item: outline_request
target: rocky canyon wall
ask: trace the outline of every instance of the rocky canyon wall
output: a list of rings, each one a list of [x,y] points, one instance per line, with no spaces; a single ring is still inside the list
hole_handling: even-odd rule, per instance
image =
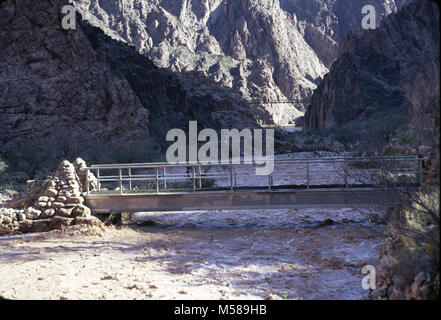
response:
[[[112,76],[109,66],[99,59],[81,30],[63,30],[61,26],[61,6],[68,1],[57,1],[5,0],[0,2],[0,144],[2,149],[15,148],[30,141],[62,135],[81,140],[88,136],[101,138],[105,141],[131,139],[144,136],[148,133],[149,113],[143,106],[125,78]]]
[[[200,120],[201,124],[211,127],[255,127],[256,123],[248,103],[242,99],[241,95],[230,88],[224,88],[214,81],[201,75],[196,71],[178,73],[155,66],[147,57],[143,56],[127,45],[108,37],[100,30],[78,20],[76,30],[64,30],[61,25],[62,15],[61,8],[70,2],[62,0],[23,1],[3,0],[0,4],[0,145],[2,155],[7,159],[9,151],[15,152],[25,145],[48,143],[55,145],[63,141],[68,145],[72,142],[79,143],[88,139],[119,144],[138,139],[144,141],[151,131],[166,130],[176,126],[182,127],[189,120]]]
[[[113,37],[134,46],[141,53],[149,57],[159,66],[175,71],[199,71],[222,85],[240,91],[243,97],[253,102],[253,110],[262,123],[286,124],[294,122],[296,118],[302,115],[313,91],[320,82],[337,56],[337,44],[348,31],[360,28],[362,17],[361,10],[367,1],[359,0],[241,0],[236,1],[218,0],[156,0],[152,1],[130,0],[117,1],[75,0],[75,4],[88,21]],[[376,7],[378,25],[382,16],[396,11],[406,0],[374,0],[368,2]],[[282,101],[286,103],[267,103],[270,101]]]
[[[431,121],[428,111],[433,103],[439,102],[439,76],[440,72],[439,55],[440,38],[439,29],[439,10],[435,3],[425,0],[417,0],[404,7],[400,11],[385,18],[380,27],[374,30],[361,30],[349,33],[342,41],[339,46],[338,58],[333,64],[330,70],[313,94],[311,102],[305,115],[304,127],[308,129],[313,128],[325,128],[344,125],[351,121],[361,121],[368,118],[375,112],[393,110],[395,112],[409,115],[415,127],[425,121],[430,126]]]

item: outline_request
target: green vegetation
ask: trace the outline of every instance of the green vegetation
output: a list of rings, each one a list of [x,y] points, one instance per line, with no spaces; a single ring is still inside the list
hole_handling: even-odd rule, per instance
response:
[[[358,133],[350,129],[352,128],[340,127],[335,126],[335,127],[325,129],[317,130],[312,129],[307,131],[289,132],[279,129],[275,130],[275,142],[276,153],[286,152],[286,149],[296,152],[297,151],[346,151],[353,150],[358,143],[360,137]]]
[[[193,187],[193,183],[191,178],[189,178],[189,179],[185,181],[175,182],[167,182],[167,189],[170,190],[175,190],[192,189]],[[135,185],[132,189],[132,190],[137,191],[151,191],[156,189],[156,184],[153,182],[149,182],[151,183],[140,185]],[[207,179],[202,179],[201,182],[201,187],[204,188],[209,188],[213,187],[214,183],[214,179],[209,178]],[[164,186],[163,182],[160,182],[160,189],[163,190]],[[196,177],[196,187],[199,188],[199,181]]]
[[[188,189],[192,188],[192,182],[189,180],[181,182],[167,182],[167,189]],[[134,192],[135,191],[151,191],[156,189],[156,184],[152,182],[144,185],[137,185],[133,187]],[[160,186],[162,190],[164,187],[163,183],[161,181]]]
[[[391,110],[378,112],[374,114],[367,120],[361,123],[360,128],[361,138],[359,148],[365,150],[372,150],[383,154],[384,149],[399,132],[406,129],[409,121],[405,115],[398,110],[390,109]]]
[[[422,138],[416,138],[416,136],[410,128],[410,121],[403,111],[396,108],[392,108],[384,111],[379,111],[375,108],[371,108],[373,109],[366,112],[366,117],[351,122],[341,126],[336,125],[330,128],[318,129],[311,129],[306,131],[288,132],[277,128],[275,132],[276,146],[276,151],[283,152],[287,150],[300,151],[351,151],[360,156],[367,151],[371,154],[384,155],[397,155],[404,154],[400,151],[387,146],[395,139],[402,145],[409,145],[416,146],[427,141]]]

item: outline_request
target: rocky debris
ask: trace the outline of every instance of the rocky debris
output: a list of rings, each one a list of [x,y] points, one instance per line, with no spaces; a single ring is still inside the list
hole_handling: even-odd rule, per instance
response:
[[[211,0],[171,0],[155,1],[123,0],[110,4],[95,0],[74,0],[75,5],[89,22],[105,31],[108,35],[134,46],[136,50],[152,59],[156,65],[178,72],[198,71],[226,87],[240,91],[245,98],[258,100],[254,107],[256,115],[264,122],[280,124],[293,123],[296,117],[301,116],[305,107],[303,103],[281,104],[262,103],[269,100],[307,100],[337,56],[337,44],[348,31],[358,29],[363,16],[361,10],[366,1],[356,0],[237,0],[233,1]],[[376,6],[377,24],[381,23],[381,17],[396,11],[406,0],[373,0],[368,3]],[[200,85],[198,92],[206,90]]]
[[[432,121],[429,109],[439,94],[439,72],[440,68],[439,55],[440,40],[439,27],[439,10],[435,3],[425,0],[416,0],[402,7],[399,11],[384,18],[380,27],[374,30],[359,30],[348,34],[339,45],[338,55],[329,72],[314,92],[306,112],[303,125],[304,129],[332,127],[334,125],[340,126],[352,121],[366,119],[375,112],[388,110],[395,108],[397,113],[408,114],[417,130]]]
[[[23,220],[23,210],[19,211],[13,210],[15,209],[5,208],[0,208],[0,235],[6,235],[13,234],[19,232],[20,228],[20,221]]]
[[[394,257],[402,245],[398,237],[387,237],[385,243],[380,250],[380,262],[378,266],[376,266],[376,288],[371,293],[371,298],[377,300],[416,300],[439,299],[439,284],[440,286],[439,271],[436,275],[430,272],[422,271],[416,274],[414,278],[410,283],[402,275],[393,273],[392,268],[393,264],[396,263]]]
[[[54,229],[63,229],[71,225],[85,224],[90,225],[97,225],[101,223],[99,219],[91,215],[91,210],[84,203],[83,192],[87,192],[87,180],[89,183],[89,190],[94,190],[96,187],[96,180],[94,175],[86,170],[86,163],[80,157],[72,163],[66,160],[61,163],[53,176],[41,181],[30,180],[26,184],[26,191],[23,193],[15,193],[6,203],[6,207],[0,209],[0,234],[7,234],[19,232],[43,232]]]

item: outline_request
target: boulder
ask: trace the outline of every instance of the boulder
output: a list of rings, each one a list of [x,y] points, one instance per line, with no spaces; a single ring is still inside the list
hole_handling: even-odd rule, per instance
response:
[[[41,210],[39,210],[33,207],[28,207],[25,212],[26,218],[30,220],[34,220],[38,218],[41,213]]]
[[[35,232],[47,232],[51,230],[51,219],[43,219],[41,220],[36,220],[33,222],[33,226],[32,231]]]
[[[65,217],[55,216],[51,219],[50,229],[56,229],[63,230],[72,224],[73,220],[73,219]]]
[[[80,171],[82,169],[87,167],[86,162],[81,158],[76,158],[73,163],[73,167],[74,166],[76,171]]]
[[[72,193],[68,191],[62,191],[61,190],[60,195],[66,196],[64,197],[68,198],[72,197]]]
[[[27,233],[32,231],[33,229],[33,222],[29,220],[23,220],[19,222],[19,231],[23,233]]]
[[[2,220],[2,223],[5,224],[11,224],[13,220],[12,219],[12,218],[8,216],[4,216]]]
[[[46,202],[37,202],[35,205],[36,208],[40,210],[42,210],[49,204]]]
[[[53,202],[51,207],[54,209],[57,209],[65,207],[65,204],[61,202]]]
[[[55,214],[55,210],[53,209],[47,209],[43,211],[41,215],[41,218],[45,219],[50,218]]]
[[[22,221],[26,219],[26,215],[24,213],[20,212],[18,213],[17,214],[17,219],[18,221]]]
[[[46,184],[46,188],[48,189],[57,187],[56,186],[56,180],[49,180],[50,181]]]
[[[84,201],[83,197],[79,196],[77,196],[73,197],[67,198],[66,203],[69,204],[80,204],[84,203]]]
[[[66,175],[65,179],[69,181],[72,180],[76,180],[77,178],[75,174],[70,173]]]
[[[16,209],[20,209],[29,207],[33,202],[33,200],[31,197],[28,197],[20,199],[14,201],[8,202],[8,206],[11,208]]]
[[[50,201],[50,198],[46,196],[40,196],[37,201],[40,202],[46,202]]]
[[[57,215],[59,216],[66,217],[70,217],[72,216],[72,212],[73,208],[59,208],[56,212]]]
[[[58,191],[57,190],[53,188],[48,188],[50,189],[47,189],[44,193],[45,196],[54,197],[56,197],[58,195]]]
[[[72,211],[72,216],[77,217],[87,217],[91,216],[91,210],[87,207],[85,205],[79,204],[75,206]]]
[[[87,217],[83,217],[77,216],[79,217],[75,217],[74,221],[76,225],[81,225],[81,224],[98,226],[103,224],[99,218],[92,216]]]
[[[67,199],[65,196],[60,195],[56,198],[56,202],[58,202],[65,203]]]

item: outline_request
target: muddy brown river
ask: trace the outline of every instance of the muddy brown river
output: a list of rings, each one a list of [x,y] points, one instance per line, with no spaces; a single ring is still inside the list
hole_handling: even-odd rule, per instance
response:
[[[166,213],[140,213],[131,218],[135,221],[154,221],[154,226],[112,228],[93,235],[49,233],[44,235],[4,238],[0,239],[0,296],[14,299],[368,299],[368,291],[361,287],[363,264],[376,264],[379,249],[383,242],[383,226],[375,221],[383,214],[381,209],[348,209],[323,209],[228,211]]]
[[[15,299],[368,299],[368,291],[362,288],[362,267],[367,264],[376,265],[379,251],[384,239],[384,226],[380,223],[384,208],[342,208],[337,209],[218,210],[212,211],[137,213],[131,216],[131,222],[148,226],[128,226],[85,232],[51,233],[0,238],[0,296]],[[336,183],[342,179],[339,166],[332,164],[319,164],[311,167],[311,176],[319,183]],[[295,169],[282,165],[275,172],[275,183],[304,183],[305,171],[301,166]],[[266,184],[268,179],[251,174],[238,184]],[[307,153],[303,154],[276,156],[280,158],[313,156]],[[215,183],[221,187],[225,180]]]

